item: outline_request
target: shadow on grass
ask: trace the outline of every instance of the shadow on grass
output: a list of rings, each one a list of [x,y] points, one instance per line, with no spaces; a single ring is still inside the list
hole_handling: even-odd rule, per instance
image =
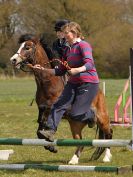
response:
[[[17,164],[41,164],[39,165],[44,164],[45,164],[52,165],[50,164],[55,165],[59,165],[61,162],[62,165],[66,164],[64,165],[68,164],[68,161],[62,160],[47,160],[45,161],[24,161],[20,163],[21,162],[14,162]]]

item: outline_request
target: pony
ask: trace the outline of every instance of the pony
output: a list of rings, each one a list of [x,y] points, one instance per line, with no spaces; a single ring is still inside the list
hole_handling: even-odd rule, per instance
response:
[[[36,101],[38,108],[38,130],[42,130],[47,119],[48,114],[50,109],[52,105],[57,99],[60,95],[64,87],[64,83],[61,77],[59,76],[52,76],[46,71],[34,69],[33,66],[36,64],[40,64],[42,67],[47,68],[52,68],[51,63],[55,60],[49,60],[50,53],[51,52],[47,46],[46,47],[45,41],[41,37],[31,36],[27,37],[27,34],[23,35],[19,38],[19,40],[20,46],[17,52],[10,58],[11,64],[12,64],[14,68],[21,69],[25,66],[28,66],[33,73],[37,87],[36,94]],[[100,88],[91,106],[96,110],[97,118],[96,125],[97,123],[97,132],[99,132],[98,138],[101,139],[112,139],[112,135],[113,131],[110,127],[110,119],[108,113],[108,112],[105,101],[105,97],[102,91],[101,92]],[[82,132],[83,128],[88,124],[86,123],[75,121],[71,119],[67,115],[67,119],[69,123],[72,135],[74,139],[82,139]],[[111,161],[112,155],[110,151],[110,147],[97,147],[90,159],[91,160],[95,160],[99,159],[99,158],[104,151],[105,151],[105,155],[103,159],[104,163],[105,162]],[[71,164],[78,164],[80,155],[83,150],[84,146],[78,146],[74,154],[68,163]],[[48,146],[44,148],[47,149],[51,151],[52,152],[56,152],[58,151],[54,148],[56,147]],[[42,137],[37,137],[40,138],[44,138]]]

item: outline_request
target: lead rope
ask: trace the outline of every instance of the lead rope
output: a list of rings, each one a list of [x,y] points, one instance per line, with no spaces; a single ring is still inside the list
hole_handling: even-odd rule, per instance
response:
[[[68,64],[68,62],[66,61],[62,61],[59,59],[52,59],[52,60],[45,63],[44,64],[44,65],[48,65],[48,64],[53,62],[56,61],[57,61],[61,64],[68,70],[72,69],[71,68]],[[27,66],[33,69],[34,68],[32,64],[28,63],[26,63]],[[42,68],[44,68],[43,66]]]

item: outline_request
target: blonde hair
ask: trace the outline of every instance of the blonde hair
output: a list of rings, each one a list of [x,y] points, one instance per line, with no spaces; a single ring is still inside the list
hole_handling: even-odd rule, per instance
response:
[[[82,36],[81,28],[79,24],[75,22],[71,22],[65,25],[61,28],[62,32],[67,32],[65,31],[70,32],[71,32],[75,34],[76,34],[76,36],[82,39],[84,39],[83,34]]]

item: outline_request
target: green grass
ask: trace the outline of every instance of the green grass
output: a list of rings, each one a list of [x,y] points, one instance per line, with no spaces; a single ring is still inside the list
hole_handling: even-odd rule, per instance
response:
[[[29,104],[34,97],[36,88],[35,84],[34,79],[30,78],[21,78],[19,79],[14,79],[0,80],[0,122],[1,120],[0,129],[0,137],[28,138],[36,138],[37,120],[37,116],[38,112],[37,107],[35,101],[32,107],[29,106]],[[14,149],[14,154],[10,157],[8,161],[0,161],[0,163],[42,163],[56,165],[66,165],[72,156],[75,150],[75,147],[58,147],[58,154],[53,154],[47,151],[42,147],[20,146],[0,146],[0,149]],[[117,148],[115,147],[111,149],[113,156],[112,162],[106,164],[102,162],[102,157],[98,161],[94,161],[90,162],[89,159],[91,155],[95,148],[88,148],[86,147],[83,152],[79,161],[79,165],[112,166],[117,166],[132,165],[132,152],[125,148]],[[0,176],[5,177],[19,177],[23,176],[26,177],[41,177],[45,176],[50,177],[56,176],[61,177],[74,177],[72,176],[81,177],[86,177],[91,176],[100,177],[104,176],[109,177],[113,177],[117,175],[114,173],[84,172],[48,172],[41,170],[29,169],[21,172],[17,171],[16,172],[10,171],[0,171]],[[119,95],[121,92],[125,83],[125,80],[114,80],[104,80],[106,83],[106,100],[108,107],[110,115],[113,118],[114,107]],[[62,120],[60,124],[55,138],[72,138],[71,134],[67,120]],[[131,127],[123,128],[125,127],[113,127],[114,133],[114,138],[125,139],[130,139],[132,130],[131,131]],[[89,139],[94,139],[96,129],[90,129],[86,127],[83,132],[84,138]],[[131,177],[129,173],[127,177]],[[101,89],[102,87],[102,80],[101,82]],[[126,174],[121,176],[127,176],[127,174]]]

